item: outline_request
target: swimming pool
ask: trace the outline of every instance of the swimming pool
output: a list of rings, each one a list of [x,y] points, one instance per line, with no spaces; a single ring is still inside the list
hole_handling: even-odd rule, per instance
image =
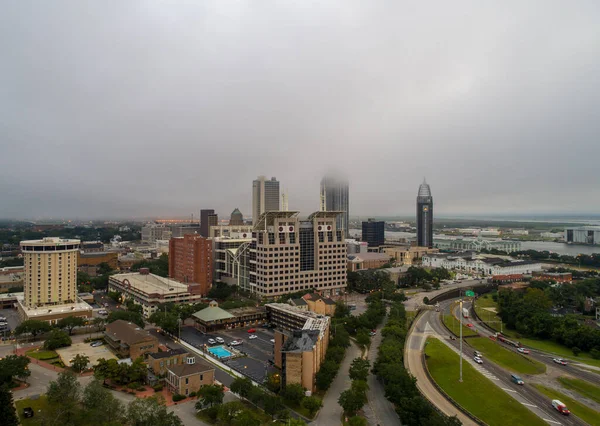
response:
[[[233,356],[232,355],[232,353],[223,346],[215,346],[217,347],[212,347],[208,348],[208,351],[214,355],[219,358],[224,358]]]

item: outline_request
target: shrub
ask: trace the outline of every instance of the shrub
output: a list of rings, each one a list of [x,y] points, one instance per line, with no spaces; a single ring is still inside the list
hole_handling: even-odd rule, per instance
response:
[[[158,384],[154,386],[153,387],[153,388],[155,392],[159,392],[163,390],[163,386],[162,384]]]
[[[600,359],[600,349],[598,348],[594,348],[590,351],[590,355],[595,359]]]
[[[196,397],[196,392],[191,392],[189,395],[189,397]]]
[[[140,388],[140,384],[136,382],[133,382],[127,385],[127,386],[129,389],[136,390]]]
[[[572,348],[572,351],[575,356],[577,356],[581,353],[581,349],[575,346],[575,347]]]
[[[174,394],[172,399],[173,399],[174,402],[182,401],[180,400],[186,399],[186,396],[179,394]]]

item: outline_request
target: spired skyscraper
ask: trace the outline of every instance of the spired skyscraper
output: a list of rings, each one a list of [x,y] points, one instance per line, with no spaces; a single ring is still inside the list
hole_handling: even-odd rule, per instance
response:
[[[349,185],[348,180],[339,176],[327,175],[321,179],[320,190],[321,203],[320,208],[321,211],[342,211],[345,213],[336,217],[336,224],[338,229],[343,229],[346,236],[348,236],[349,220]]]
[[[430,187],[424,179],[423,183],[420,185],[417,198],[417,246],[426,247],[433,248],[433,199],[431,193]]]

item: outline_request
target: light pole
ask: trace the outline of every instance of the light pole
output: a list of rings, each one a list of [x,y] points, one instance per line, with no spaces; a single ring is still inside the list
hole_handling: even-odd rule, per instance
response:
[[[462,326],[463,328],[462,320],[459,321],[460,336],[460,340],[459,344],[460,348],[460,375],[459,382],[462,383],[463,381],[463,364],[462,366],[463,360],[463,345]],[[462,307],[463,305],[462,294],[459,305],[460,305],[459,315],[462,315]],[[459,294],[461,293],[460,291]]]

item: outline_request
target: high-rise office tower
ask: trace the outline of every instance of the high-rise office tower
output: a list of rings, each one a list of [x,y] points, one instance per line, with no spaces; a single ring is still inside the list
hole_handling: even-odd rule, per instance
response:
[[[270,211],[280,211],[280,184],[274,176],[268,181],[265,176],[260,176],[255,180],[253,181],[252,214],[252,220],[254,225],[262,213]]]
[[[345,235],[348,235],[349,221],[349,184],[347,179],[338,176],[330,175],[326,175],[321,181],[320,189],[321,203],[320,211],[343,211],[345,214],[337,216],[337,228],[345,230]]]
[[[433,199],[431,193],[430,186],[424,180],[419,189],[417,199],[417,245],[419,246],[433,248]]]
[[[244,223],[243,215],[237,207],[231,214],[230,218],[229,225],[243,225]]]
[[[177,281],[188,284],[198,284],[197,294],[207,295],[212,285],[213,271],[213,260],[212,241],[205,237],[199,235],[187,234],[179,238],[171,238],[169,245],[169,276]]]
[[[377,221],[373,218],[369,218],[367,222],[362,222],[362,241],[367,242],[369,247],[379,247],[385,244],[385,221]]]
[[[201,217],[200,226],[200,234],[204,237],[209,237],[210,230],[210,226],[214,226],[218,225],[218,215],[216,215],[213,209],[203,209],[200,213]]]

